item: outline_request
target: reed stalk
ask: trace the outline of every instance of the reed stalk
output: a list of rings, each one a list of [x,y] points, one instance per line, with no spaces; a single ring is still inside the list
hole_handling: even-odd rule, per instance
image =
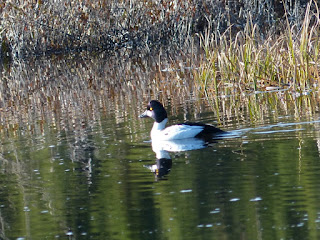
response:
[[[232,87],[243,93],[281,89],[285,89],[292,92],[300,92],[300,94],[308,94],[308,91],[318,89],[319,83],[319,68],[320,64],[319,57],[319,10],[316,1],[310,1],[306,7],[305,16],[300,30],[296,25],[291,26],[287,17],[287,24],[284,31],[280,34],[275,36],[270,36],[264,39],[259,29],[258,25],[254,24],[250,16],[243,30],[238,32],[233,39],[228,37],[231,34],[227,31],[217,39],[217,35],[210,34],[206,33],[200,37],[201,41],[201,46],[204,50],[206,58],[201,62],[199,70],[195,75],[198,84],[205,87],[199,89],[205,90],[212,94],[225,94],[226,89]]]

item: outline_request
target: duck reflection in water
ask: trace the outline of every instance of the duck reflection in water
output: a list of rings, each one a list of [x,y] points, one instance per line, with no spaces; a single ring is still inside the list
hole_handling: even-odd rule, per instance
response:
[[[170,172],[172,165],[172,160],[169,152],[181,152],[200,149],[208,147],[208,143],[201,139],[190,138],[188,139],[177,140],[167,141],[160,141],[152,140],[151,145],[152,145],[152,149],[156,154],[156,160],[155,164],[151,165],[143,165],[147,168],[154,173],[156,180],[164,180],[166,175]]]

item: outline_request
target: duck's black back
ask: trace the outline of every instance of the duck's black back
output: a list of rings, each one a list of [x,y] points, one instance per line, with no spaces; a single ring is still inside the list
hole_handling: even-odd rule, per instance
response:
[[[212,125],[202,123],[192,122],[185,122],[187,123],[183,123],[179,125],[199,126],[202,126],[203,128],[203,130],[194,137],[202,139],[207,140],[212,139],[215,135],[219,135],[224,133],[226,132]]]

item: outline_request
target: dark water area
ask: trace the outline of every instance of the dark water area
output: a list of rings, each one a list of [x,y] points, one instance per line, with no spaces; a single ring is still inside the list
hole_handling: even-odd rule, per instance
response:
[[[34,65],[30,68],[11,68],[11,72],[2,72],[2,80],[8,83],[1,86],[11,90],[5,97],[2,90],[0,164],[0,239],[318,239],[320,234],[320,211],[319,112],[316,105],[312,111],[301,105],[300,109],[290,108],[284,104],[273,105],[262,99],[273,99],[278,93],[257,93],[255,99],[261,99],[260,112],[253,117],[245,101],[241,111],[229,98],[219,100],[222,109],[218,116],[211,102],[204,98],[194,96],[186,86],[178,95],[173,87],[181,82],[188,83],[188,72],[157,73],[158,66],[141,63],[118,69],[111,78],[112,67],[107,68],[109,62],[105,60],[91,63],[55,62],[49,70],[48,65]],[[138,118],[150,98],[161,98],[168,111],[170,124],[186,121],[199,121],[216,125],[231,133],[204,147],[199,143],[199,149],[185,151],[173,149],[180,143],[151,143],[149,135],[152,125],[152,120]],[[27,87],[16,91],[15,85],[22,78]],[[175,77],[166,89],[162,84],[174,75]],[[310,96],[301,96],[297,101],[309,101]],[[122,85],[118,74],[124,75]],[[156,93],[155,85],[163,90]],[[152,80],[143,82],[143,76]],[[130,76],[125,73],[135,69]],[[119,81],[117,86],[114,82],[116,77]],[[130,85],[126,77],[135,84]],[[39,86],[31,85],[32,80]]]

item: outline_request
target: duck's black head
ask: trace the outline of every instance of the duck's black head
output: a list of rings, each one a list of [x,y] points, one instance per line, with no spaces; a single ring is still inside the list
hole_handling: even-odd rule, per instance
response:
[[[155,100],[151,100],[148,105],[147,108],[147,109],[144,113],[139,116],[141,118],[149,117],[153,118],[156,122],[160,123],[161,122],[165,119],[167,118],[167,113],[163,106],[159,101]]]

